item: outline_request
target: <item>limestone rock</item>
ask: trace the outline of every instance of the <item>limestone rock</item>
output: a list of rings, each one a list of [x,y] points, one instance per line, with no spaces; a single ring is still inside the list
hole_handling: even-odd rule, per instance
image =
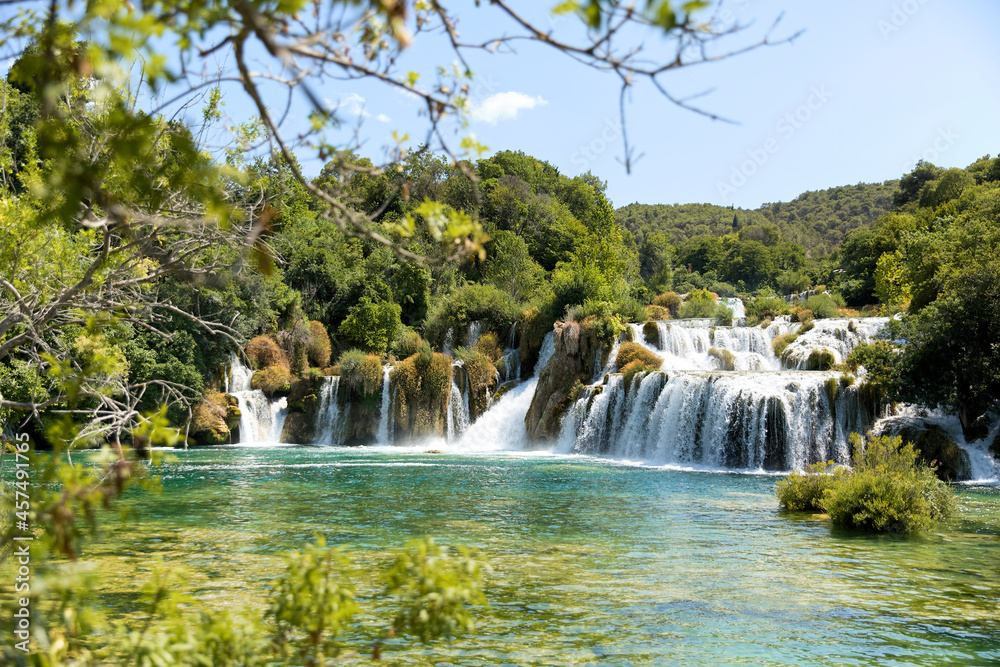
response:
[[[576,322],[556,323],[553,330],[554,353],[550,361],[540,373],[537,387],[525,420],[528,438],[533,442],[558,439],[562,417],[570,403],[569,396],[576,383],[589,381],[593,368],[594,355],[599,352],[603,354],[602,346],[596,335]]]

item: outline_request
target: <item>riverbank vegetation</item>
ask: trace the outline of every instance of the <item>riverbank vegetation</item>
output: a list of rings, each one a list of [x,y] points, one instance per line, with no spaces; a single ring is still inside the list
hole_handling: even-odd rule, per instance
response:
[[[775,489],[780,505],[786,510],[822,512],[828,513],[833,526],[870,532],[915,534],[928,531],[938,522],[946,520],[954,514],[956,501],[951,488],[936,475],[934,466],[924,462],[911,443],[904,443],[901,437],[882,436],[865,439],[853,433],[850,439],[853,451],[851,468],[834,467],[832,462],[815,464],[805,472],[794,472],[777,484]]]

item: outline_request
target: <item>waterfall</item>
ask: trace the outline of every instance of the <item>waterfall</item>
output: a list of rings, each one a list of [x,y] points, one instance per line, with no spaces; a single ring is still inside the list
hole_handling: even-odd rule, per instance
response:
[[[338,401],[339,384],[340,376],[323,377],[320,389],[320,402],[317,417],[317,423],[315,433],[314,444],[323,445],[341,445],[342,430],[343,426]]]
[[[254,372],[242,363],[237,354],[233,353],[231,357],[231,366],[230,375],[226,383],[226,390],[236,398],[240,413],[240,444],[246,444],[262,442],[280,442],[281,434],[287,412],[287,399],[282,397],[273,402],[269,401],[263,391],[251,389],[251,379]]]
[[[724,304],[733,311],[733,320],[745,320],[746,315],[744,302],[739,298],[732,298],[724,299]]]
[[[381,396],[380,415],[377,434],[377,444],[390,445],[394,444],[393,402],[390,393],[390,374],[393,367],[386,364],[383,368],[383,379]]]
[[[785,370],[771,347],[776,336],[798,331],[800,325],[779,317],[767,327],[719,327],[702,320],[672,321],[630,325],[631,339],[664,359],[660,370],[626,379],[612,368],[595,369],[593,384],[582,389],[563,417],[555,451],[714,469],[777,470],[800,469],[813,462],[831,460],[846,464],[850,461],[849,434],[868,430],[880,415],[872,414],[871,394],[862,389],[863,383],[843,381],[839,372],[797,370],[806,366],[813,349],[829,349],[837,361],[843,360],[857,344],[871,340],[886,324],[886,318],[820,320],[796,341],[798,348],[785,358],[792,370]]]
[[[843,319],[815,319],[813,328],[799,336],[786,350],[783,355],[783,362],[787,368],[801,370],[807,368],[810,356],[815,352],[826,351],[832,354],[835,363],[842,363],[857,345],[871,341],[888,322],[888,318],[865,318]]]
[[[470,424],[470,420],[467,402],[453,378],[449,395],[446,417],[447,431],[447,440],[451,442],[462,436],[468,429]]]
[[[478,321],[471,321],[468,325],[465,340],[465,347],[470,350],[474,348],[480,337],[481,333],[481,323]]]
[[[679,465],[756,470],[781,470],[804,467],[808,463],[821,460],[849,463],[848,433],[857,429],[858,402],[855,387],[839,387],[836,395],[832,397],[827,380],[839,381],[839,374],[807,372],[755,373],[656,372],[634,378],[627,389],[621,375],[612,375],[596,396],[581,396],[563,421],[562,446],[575,436],[572,452]]]
[[[532,378],[509,390],[469,427],[458,442],[458,446],[464,450],[498,449],[503,450],[525,449],[528,445],[524,421],[531,404],[538,381],[538,376],[548,363],[555,351],[553,333],[549,332],[544,338]],[[449,400],[449,413],[453,406]]]

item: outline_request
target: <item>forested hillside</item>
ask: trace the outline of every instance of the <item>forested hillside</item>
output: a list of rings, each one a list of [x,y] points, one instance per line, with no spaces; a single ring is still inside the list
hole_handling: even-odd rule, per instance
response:
[[[640,240],[650,231],[666,232],[675,244],[699,235],[719,236],[738,231],[743,227],[768,223],[775,225],[784,239],[801,245],[809,257],[818,258],[834,252],[850,230],[868,225],[893,207],[892,199],[899,181],[892,180],[881,184],[859,184],[803,193],[790,202],[769,203],[752,210],[708,204],[647,205],[635,203],[616,209],[616,219]]]

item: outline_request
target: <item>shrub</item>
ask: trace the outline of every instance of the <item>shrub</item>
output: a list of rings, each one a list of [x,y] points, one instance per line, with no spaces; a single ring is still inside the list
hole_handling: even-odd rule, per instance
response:
[[[806,308],[802,307],[798,307],[793,310],[791,317],[791,322],[805,322],[813,319],[813,312]]]
[[[605,344],[611,343],[627,327],[617,313],[614,304],[606,301],[588,301],[581,305],[571,307],[567,313],[567,321],[577,321],[587,331],[596,336],[598,340]]]
[[[488,356],[477,350],[469,350],[462,347],[455,350],[455,357],[462,362],[469,379],[470,388],[474,393],[490,386],[496,381],[497,372],[493,362]]]
[[[385,355],[391,342],[395,340],[402,325],[400,317],[401,307],[397,304],[386,301],[374,302],[366,296],[361,298],[338,328],[338,333],[353,343],[370,352],[380,355]]]
[[[495,364],[502,354],[502,350],[499,344],[498,338],[496,334],[492,332],[487,332],[480,337],[475,346],[475,351],[483,355],[489,359],[491,364]]]
[[[664,321],[672,319],[669,309],[661,306],[652,305],[645,307],[645,315],[648,320],[660,321]]]
[[[776,282],[781,294],[793,294],[802,292],[808,289],[811,283],[809,276],[802,272],[790,270],[784,272],[777,277]]]
[[[720,363],[721,370],[731,371],[735,370],[735,356],[732,352],[728,350],[712,347],[708,349],[708,354],[719,361]]]
[[[793,471],[789,476],[776,484],[775,489],[778,500],[782,508],[792,511],[824,511],[823,495],[829,489],[847,473],[846,469],[838,468],[832,472],[828,472],[833,466],[833,461],[812,464],[808,468],[808,472]]]
[[[619,372],[622,373],[625,384],[626,392],[630,387],[632,381],[637,374],[659,370],[659,366],[655,367],[651,367],[645,364],[641,360],[637,359],[622,367]]]
[[[835,358],[832,352],[824,348],[819,350],[812,351],[809,356],[806,363],[806,370],[815,371],[830,370],[835,364]]]
[[[716,307],[715,318],[715,322],[717,326],[732,326],[733,322],[733,310],[727,306],[720,304]]]
[[[664,360],[640,344],[633,342],[627,342],[620,345],[617,358],[617,365],[619,369],[623,369],[634,361],[639,361],[648,370],[658,370],[662,365]]]
[[[900,389],[902,380],[901,361],[901,350],[896,344],[889,341],[875,341],[871,343],[864,343],[855,347],[848,356],[844,364],[856,373],[860,365],[864,367],[867,373],[866,382],[877,386],[886,391],[887,395],[891,397]]]
[[[257,336],[250,341],[245,350],[253,368],[256,369],[263,369],[272,366],[278,366],[290,368],[289,361],[286,354],[273,338],[269,336]]]
[[[721,282],[713,282],[707,285],[705,288],[721,297],[729,298],[737,297],[737,291],[735,287],[728,283],[719,281]]]
[[[365,354],[362,350],[353,349],[344,352],[338,361],[340,369],[341,380],[347,388],[371,396],[379,391],[383,380],[383,371],[381,359],[377,355]]]
[[[397,357],[403,359],[407,358],[418,352],[424,342],[421,336],[415,331],[411,329],[405,328],[400,331],[393,345],[393,350]]]
[[[451,358],[446,355],[431,352],[429,346],[425,346],[421,351],[399,363],[393,371],[393,378],[398,381],[399,390],[403,392],[407,402],[422,401],[428,404],[446,398],[451,386],[453,369],[451,363]]]
[[[869,439],[867,443],[857,434],[852,434],[851,440],[854,451],[854,473],[841,479],[823,494],[822,504],[829,514],[834,525],[876,532],[899,533],[920,533],[932,527],[935,522],[947,519],[955,512],[955,498],[949,487],[936,476],[934,468],[923,463],[912,444],[903,442],[901,437],[883,436]]]
[[[685,319],[690,318],[710,318],[715,316],[717,307],[716,300],[712,294],[706,290],[695,290],[689,294],[681,309],[680,317]]]
[[[772,348],[776,357],[780,358],[789,345],[790,345],[798,338],[797,334],[791,333],[786,333],[775,337],[772,342]]]
[[[676,319],[679,315],[683,301],[679,295],[675,292],[666,292],[659,295],[652,300],[652,305],[667,309],[670,314],[670,318]]]
[[[746,315],[748,324],[754,325],[764,319],[773,319],[779,316],[788,314],[790,309],[788,304],[782,299],[776,296],[758,296],[745,302]]]
[[[290,390],[292,378],[290,369],[284,366],[273,365],[265,368],[254,373],[251,379],[251,388],[262,391],[269,396],[279,393],[283,393]]]
[[[811,312],[816,319],[834,318],[839,316],[839,310],[845,305],[842,298],[838,300],[829,294],[824,293],[811,296],[805,301],[805,308]]]
[[[323,368],[329,365],[331,354],[331,343],[327,332],[323,324],[317,321],[309,321],[309,328],[310,333],[307,345],[308,359],[313,366]]]

